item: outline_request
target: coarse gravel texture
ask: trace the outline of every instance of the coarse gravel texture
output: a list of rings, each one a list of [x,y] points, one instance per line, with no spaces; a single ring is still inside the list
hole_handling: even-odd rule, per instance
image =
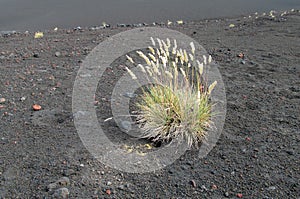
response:
[[[0,36],[0,98],[6,99],[0,105],[0,198],[221,198],[300,198],[299,148],[300,138],[300,15],[298,10],[282,15],[276,13],[274,18],[260,15],[255,16],[205,20],[188,22],[182,25],[173,25],[168,28],[179,31],[193,38],[205,48],[219,66],[219,70],[225,83],[227,102],[227,113],[223,132],[217,144],[205,158],[199,160],[197,150],[188,151],[174,163],[157,172],[144,174],[130,174],[109,168],[97,161],[82,144],[74,125],[72,109],[72,91],[75,78],[82,62],[92,49],[107,38],[132,27],[112,27],[104,29],[95,29],[44,31],[44,38],[34,39],[34,33],[17,33]],[[100,102],[95,105],[99,119],[109,138],[117,140],[121,130],[112,122],[104,123],[102,120],[111,116],[110,103],[113,84],[125,70],[120,59],[107,68],[99,83],[96,98]],[[42,105],[42,111],[32,111],[32,104]],[[244,57],[238,57],[239,53],[244,53]],[[230,28],[230,24],[236,25]]]

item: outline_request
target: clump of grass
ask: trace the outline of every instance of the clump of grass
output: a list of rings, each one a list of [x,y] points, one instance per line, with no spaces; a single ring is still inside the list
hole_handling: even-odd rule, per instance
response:
[[[204,54],[201,61],[195,59],[195,48],[193,43],[190,43],[190,52],[182,49],[178,49],[176,40],[173,41],[173,47],[169,39],[163,40],[151,38],[152,44],[148,49],[150,53],[146,54],[141,51],[136,52],[145,61],[146,65],[144,66],[140,64],[136,66],[150,79],[154,80],[155,84],[148,86],[147,89],[142,89],[142,93],[136,103],[138,110],[137,121],[143,133],[142,137],[157,141],[168,142],[175,138],[182,137],[186,140],[189,146],[198,146],[205,136],[212,123],[212,105],[209,99],[212,91],[217,83],[216,81],[208,86],[205,68],[211,61],[211,56],[207,57]],[[133,79],[138,79],[130,69],[126,68]],[[127,58],[130,62],[135,63],[133,59],[127,55]]]

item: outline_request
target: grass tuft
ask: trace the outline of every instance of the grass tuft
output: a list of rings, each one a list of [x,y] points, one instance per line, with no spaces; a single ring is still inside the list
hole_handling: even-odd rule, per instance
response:
[[[212,91],[217,83],[216,81],[207,86],[207,79],[205,71],[205,67],[212,61],[211,56],[207,58],[204,54],[201,62],[195,58],[195,47],[193,43],[190,43],[190,52],[184,49],[178,49],[176,40],[174,40],[173,45],[169,39],[165,41],[151,38],[152,46],[148,47],[149,51],[147,55],[140,51],[136,52],[144,61],[146,65],[138,64],[138,66],[147,77],[152,79],[156,83],[142,89],[142,93],[139,97],[136,103],[138,110],[137,121],[143,133],[142,137],[156,141],[169,142],[176,138],[181,137],[185,139],[190,146],[198,147],[202,140],[203,140],[212,124],[212,104],[209,99]],[[126,68],[133,79],[138,79],[130,69]],[[131,57],[127,56],[127,59],[132,63],[134,63]]]

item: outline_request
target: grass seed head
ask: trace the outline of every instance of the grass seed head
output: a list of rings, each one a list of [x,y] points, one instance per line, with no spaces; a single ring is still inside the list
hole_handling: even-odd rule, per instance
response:
[[[153,140],[169,141],[175,138],[182,137],[187,141],[189,145],[196,145],[204,139],[208,129],[211,125],[211,104],[209,100],[209,96],[217,84],[216,80],[205,91],[206,79],[203,75],[204,67],[212,61],[211,56],[206,57],[204,54],[202,63],[196,59],[195,50],[195,46],[193,42],[190,43],[191,50],[189,54],[185,49],[178,48],[176,39],[172,45],[170,39],[162,40],[158,38],[154,39],[150,37],[153,47],[158,43],[156,48],[152,47],[148,47],[151,53],[147,53],[147,57],[141,50],[136,52],[148,64],[144,67],[140,64],[136,65],[144,73],[151,77],[156,81],[156,85],[150,85],[143,91],[137,104],[139,108],[137,119],[145,138],[150,138]],[[134,80],[136,77],[131,70],[126,67],[126,69]],[[180,78],[179,75],[183,75],[184,79]],[[180,61],[181,65],[177,65]]]
[[[126,56],[127,60],[134,64],[135,63],[131,57],[127,55]]]
[[[154,37],[150,37],[151,41],[153,46],[156,46],[155,40],[152,38]]]
[[[195,54],[195,47],[193,42],[190,43],[191,49],[192,54]]]
[[[134,80],[138,79],[137,78],[135,74],[127,67],[126,68],[126,69],[129,74],[132,78]]]

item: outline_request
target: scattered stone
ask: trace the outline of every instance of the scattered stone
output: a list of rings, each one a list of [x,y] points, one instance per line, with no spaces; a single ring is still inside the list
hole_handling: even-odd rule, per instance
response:
[[[0,141],[0,144],[8,144],[9,143],[9,139],[4,137],[2,137]]]
[[[193,180],[190,181],[190,182],[193,187],[196,188],[196,182]]]
[[[247,63],[245,62],[247,61],[243,60],[242,59],[241,64],[245,65]]]
[[[48,191],[51,191],[57,188],[58,187],[64,187],[70,185],[70,181],[68,177],[63,177],[61,178],[55,182],[48,185],[47,187]]]
[[[129,131],[131,128],[131,122],[127,121],[121,121],[120,125],[121,123],[121,128],[122,128],[127,131]]]
[[[57,183],[52,183],[47,186],[47,190],[50,191],[55,190],[53,189],[57,188]]]
[[[268,190],[272,190],[270,191],[276,190],[276,187],[275,186],[272,186],[268,187]]]
[[[4,54],[3,56],[2,54],[0,57],[0,60],[4,60],[5,58]]]
[[[189,161],[187,161],[186,164],[190,166],[194,165],[193,164],[193,162]]]
[[[182,165],[181,168],[183,170],[188,170],[188,166],[186,165]]]
[[[106,194],[110,195],[111,194],[111,190],[109,189],[107,189],[106,192]]]
[[[42,108],[40,105],[36,104],[35,103],[32,107],[34,111],[40,111]]]
[[[61,55],[61,53],[60,52],[56,52],[55,55],[56,57],[60,57]]]
[[[103,27],[106,28],[110,28],[112,26],[109,24],[103,24]]]
[[[239,193],[237,195],[238,198],[242,198],[243,196],[243,194]]]
[[[216,170],[211,170],[211,174],[215,175],[217,172]]]
[[[112,182],[108,181],[107,183],[107,187],[108,186],[112,185]]]
[[[35,58],[39,58],[39,54],[38,53],[34,53],[33,56]]]
[[[68,169],[64,171],[63,174],[63,175],[68,176],[76,174],[76,171],[72,169]]]
[[[123,185],[121,185],[117,187],[118,189],[123,190],[125,189],[125,186]]]
[[[6,102],[6,99],[4,98],[0,98],[0,104],[2,104]]]
[[[227,192],[225,192],[224,195],[225,197],[229,197],[229,193]]]
[[[294,155],[294,151],[290,150],[288,150],[285,152],[289,155]]]
[[[126,24],[117,24],[117,27],[126,27]]]
[[[18,33],[15,31],[0,31],[0,35],[7,36],[8,36]]]
[[[73,29],[76,31],[77,30],[81,30],[83,29],[79,26]]]
[[[26,97],[22,97],[21,96],[20,101],[22,101],[22,102],[26,100]]]
[[[202,185],[201,188],[202,190],[207,191],[208,190],[205,185]]]
[[[168,172],[171,174],[175,173],[174,172],[173,168],[172,170],[171,168]]]
[[[70,193],[68,189],[66,188],[60,188],[56,190],[53,195],[54,198],[57,198],[62,199],[60,198],[64,199],[68,198],[68,197]]]
[[[136,94],[127,92],[128,93],[123,94],[124,97],[131,98],[135,98],[137,95]]]
[[[216,190],[217,189],[217,185],[213,184],[212,186],[212,190]]]
[[[142,27],[144,25],[140,23],[138,24],[133,24],[134,27]]]
[[[244,53],[240,53],[236,56],[243,59],[245,57]]]

